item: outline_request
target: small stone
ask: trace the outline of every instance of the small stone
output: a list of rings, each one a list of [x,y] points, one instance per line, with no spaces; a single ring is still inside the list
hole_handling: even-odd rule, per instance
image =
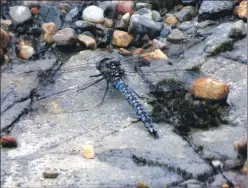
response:
[[[235,22],[231,28],[229,34],[230,37],[238,38],[243,37],[247,34],[247,26],[244,22],[243,20],[238,20],[240,21]]]
[[[136,186],[136,188],[148,188],[150,187],[142,182],[138,182]]]
[[[0,25],[8,29],[12,24],[12,21],[10,20],[5,20],[1,19],[0,23],[2,24]]]
[[[134,2],[132,1],[119,1],[117,5],[117,9],[118,13],[123,14],[127,13],[128,11],[130,14],[134,14],[133,13]]]
[[[117,13],[116,8],[116,4],[111,1],[103,1],[99,3],[99,8],[101,8],[104,12],[104,16],[106,17],[114,20],[114,19],[116,16],[116,11]]]
[[[142,48],[138,48],[134,50],[133,53],[135,55],[141,54],[144,53],[144,49]]]
[[[89,159],[93,159],[94,157],[94,149],[92,145],[87,145],[83,147],[83,154],[85,158]]]
[[[65,28],[63,29],[62,29],[55,34],[55,35],[51,38],[55,41],[56,45],[70,45],[74,44],[77,38],[75,31],[71,28]]]
[[[241,2],[238,7],[235,11],[235,14],[241,18],[243,19],[247,19],[247,13],[248,15],[247,10],[247,1],[245,0]]]
[[[177,18],[173,16],[174,17],[167,17],[165,21],[166,23],[170,25],[174,24],[178,24],[179,22]]]
[[[166,60],[164,61],[168,60],[168,59],[167,55],[163,53],[160,49],[158,49],[153,51],[149,54],[147,56],[146,54],[144,58],[148,60]]]
[[[216,100],[221,100],[226,99],[229,93],[229,86],[226,84],[217,80],[216,80],[209,78],[201,78],[197,80],[196,80],[193,87],[193,95],[196,97],[205,99]]]
[[[76,7],[74,8],[67,13],[66,13],[65,17],[65,21],[69,23],[71,23],[79,14],[79,9],[80,8]]]
[[[160,35],[160,37],[165,38],[170,34],[170,29],[165,27],[161,32]]]
[[[63,24],[62,18],[63,16],[61,13],[61,12],[58,8],[54,6],[44,5],[45,6],[41,6],[39,10],[39,18],[44,22],[42,23],[54,22],[56,25],[57,29],[60,29]]]
[[[117,46],[120,47],[126,47],[132,42],[133,38],[133,36],[132,36],[128,33],[123,31],[117,30],[113,33],[113,41],[112,43]]]
[[[174,15],[177,17],[180,22],[182,22],[187,21],[192,19],[196,14],[195,8],[192,6],[185,6],[187,7],[183,7],[180,11],[175,13]]]
[[[174,43],[176,43],[182,41],[184,38],[184,36],[182,32],[178,29],[175,29],[168,35],[167,40]]]
[[[10,42],[10,37],[8,33],[2,29],[1,28],[0,36],[1,40],[0,41],[0,48],[5,49],[7,48]]]
[[[242,168],[242,173],[246,174],[247,176],[248,164],[248,159],[246,159],[246,160],[243,167]]]
[[[26,60],[30,59],[35,53],[35,51],[33,47],[26,44],[24,45],[20,45],[19,57]]]
[[[56,177],[60,174],[57,172],[50,171],[46,171],[42,173],[42,176],[45,178],[49,178],[53,179],[58,178]]]
[[[31,9],[31,13],[35,15],[38,15],[39,13],[39,9],[36,7],[32,7]]]
[[[142,15],[142,16],[151,20],[152,20],[152,11],[151,10],[146,8],[144,8],[137,10],[135,13],[135,14]]]
[[[30,19],[31,17],[31,12],[29,8],[25,6],[14,6],[9,8],[9,14],[15,23],[20,24]]]
[[[216,24],[216,22],[212,20],[206,20],[204,21],[203,21],[199,23],[198,22],[198,26],[197,24],[198,28],[206,28],[207,26],[211,26]]]
[[[56,24],[52,22],[48,22],[50,23],[44,23],[42,26],[43,33],[44,33],[42,37],[43,41],[44,41],[49,44],[54,42],[53,38],[52,38],[55,34],[57,31]]]
[[[240,138],[236,141],[234,143],[234,147],[235,151],[236,151],[240,154],[246,157],[247,155],[247,139],[246,137],[242,137]]]
[[[129,23],[131,16],[129,12],[125,14],[124,14],[121,19],[121,20],[127,22],[125,23]]]
[[[9,136],[1,136],[0,145],[1,143],[2,147],[6,148],[10,148],[17,147],[17,143],[16,138]]]
[[[86,35],[80,34],[79,36],[78,34],[78,39],[84,44],[85,44],[86,47],[92,49],[96,49],[96,43],[95,39],[91,37]]]
[[[222,188],[229,188],[229,185],[228,184],[224,184],[223,183]]]
[[[108,28],[111,28],[113,25],[113,20],[106,18],[104,18],[104,26]]]
[[[136,9],[138,10],[142,8],[145,8],[152,9],[152,5],[150,3],[146,3],[138,2],[135,4]]]
[[[104,11],[100,8],[96,6],[92,5],[90,6],[89,6],[85,9],[84,10],[82,16],[83,20],[94,23],[103,23],[104,21]]]
[[[152,13],[152,19],[157,22],[163,21],[162,20],[162,18],[159,12],[153,10]]]
[[[120,48],[119,51],[119,53],[125,56],[127,56],[131,55],[131,52],[123,48]]]
[[[4,62],[4,53],[2,48],[0,48],[0,64],[1,66]]]

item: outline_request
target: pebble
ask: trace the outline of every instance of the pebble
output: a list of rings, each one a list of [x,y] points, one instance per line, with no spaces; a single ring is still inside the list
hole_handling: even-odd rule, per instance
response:
[[[133,53],[135,55],[141,54],[144,53],[144,49],[142,48],[138,48],[134,50]]]
[[[231,28],[231,29],[229,33],[230,38],[231,37],[238,38],[244,37],[247,33],[247,24],[245,24],[243,20],[238,20],[240,21],[235,22]]]
[[[184,38],[184,36],[182,32],[178,29],[175,29],[168,35],[167,40],[173,43],[176,43],[182,41]]]
[[[193,86],[193,95],[198,98],[214,100],[221,100],[226,99],[229,93],[229,86],[226,84],[217,80],[209,78],[200,78],[196,80]]]
[[[182,22],[190,20],[195,16],[196,16],[196,12],[195,7],[191,6],[185,6],[187,7],[183,7],[180,11],[175,13],[174,15],[177,17],[180,22]]]
[[[8,33],[2,29],[1,28],[0,36],[1,40],[0,41],[0,48],[5,49],[7,48],[10,42],[10,37]]]
[[[19,52],[19,57],[23,59],[28,60],[35,54],[35,51],[33,47],[28,44],[24,43],[26,42],[21,41],[19,44],[20,49]]]
[[[42,174],[43,177],[46,178],[54,179],[58,177],[59,173],[58,172],[48,171],[44,171]]]
[[[248,165],[248,159],[246,159],[246,160],[243,167],[242,168],[242,174],[243,172],[246,176],[247,175]]]
[[[222,188],[229,188],[229,185],[228,184],[224,184],[223,183]]]
[[[92,145],[87,145],[83,147],[83,154],[85,158],[89,159],[93,159],[94,157],[94,149]]]
[[[152,5],[150,3],[146,3],[138,2],[135,4],[136,9],[138,10],[142,8],[145,8],[152,9]]]
[[[247,137],[241,137],[236,141],[234,143],[234,148],[236,152],[237,150],[237,152],[245,157],[247,156]]]
[[[51,38],[55,41],[56,45],[70,45],[74,44],[77,38],[75,31],[71,28],[65,28],[63,29],[62,29],[57,32],[56,33],[56,34]]]
[[[2,48],[0,48],[0,64],[1,66],[4,62],[4,53]]]
[[[117,30],[115,30],[113,34],[113,42],[112,42],[115,46],[122,47],[126,47],[132,42],[133,38],[133,36],[132,36],[128,33],[123,31]]]
[[[247,8],[247,1],[245,0],[241,2],[238,7],[235,11],[234,13],[242,19],[247,19],[247,13],[248,15]]]
[[[117,6],[117,12],[121,14],[124,14],[128,12],[131,14],[133,14],[134,10],[133,12],[134,2],[132,1],[118,1]]]
[[[79,8],[77,7],[74,8],[68,12],[65,16],[65,21],[69,23],[71,23],[73,20],[74,19],[78,16],[79,12]]]
[[[152,50],[160,49],[164,49],[166,47],[166,43],[163,42],[157,39],[153,39],[151,49],[152,47]]]
[[[9,14],[14,22],[17,24],[19,24],[23,23],[31,18],[31,12],[29,8],[25,6],[14,6],[9,8]]]
[[[160,33],[160,37],[165,38],[170,34],[170,29],[165,27]]]
[[[0,145],[1,143],[2,147],[6,148],[10,148],[17,147],[17,143],[16,138],[9,136],[1,136]]]
[[[138,182],[136,186],[136,188],[149,188],[149,186],[148,185],[143,183],[144,182]]]
[[[54,42],[53,38],[52,38],[55,34],[57,31],[56,24],[52,22],[48,22],[50,23],[44,23],[42,26],[43,33],[44,33],[42,37],[43,41],[44,41],[49,44]]]
[[[101,8],[104,12],[104,16],[108,17],[106,18],[114,19],[116,16],[116,4],[111,1],[104,1],[99,3],[99,8]]]
[[[165,23],[170,24],[168,25],[177,24],[179,23],[178,19],[174,16],[170,16],[172,17],[167,17],[165,21]]]
[[[9,27],[12,25],[12,21],[10,20],[5,20],[1,19],[0,24],[1,22],[1,26],[6,27],[4,28],[9,29]]]
[[[60,11],[61,10],[58,10],[55,6],[51,6],[45,5],[43,6],[41,6],[39,10],[39,16],[44,23],[53,22],[56,24],[57,29],[60,29],[63,23],[61,18],[63,17]]]
[[[129,23],[131,16],[129,12],[125,14],[121,17],[121,21],[123,21],[127,23]]]
[[[152,11],[151,10],[146,8],[144,8],[137,10],[135,13],[135,14],[142,15],[142,16],[147,18],[151,20],[152,20]]]
[[[96,6],[92,5],[90,6],[89,6],[85,9],[84,10],[82,14],[82,19],[89,22],[96,23],[103,23],[104,21],[104,11],[100,8]]]
[[[112,19],[104,18],[104,26],[108,28],[111,28],[113,25],[113,20]]]
[[[118,30],[121,30],[126,31],[128,28],[128,23],[122,20],[118,21],[116,21],[114,28]]]
[[[31,13],[35,15],[38,15],[39,13],[39,9],[36,7],[32,7],[31,9]]]
[[[163,28],[163,24],[158,22],[156,22],[152,20],[148,19],[145,17],[141,15],[140,15],[135,14],[131,16],[131,18],[128,30],[129,33],[137,35],[143,35],[148,34],[148,35],[151,39],[155,38],[160,35],[160,33]]]
[[[152,19],[157,22],[163,21],[162,20],[162,18],[159,12],[153,10],[152,13]]]
[[[131,52],[123,48],[120,48],[119,51],[119,53],[125,56],[127,56],[131,55]]]
[[[168,59],[167,55],[163,53],[160,49],[156,49],[158,50],[155,50],[151,52],[143,58],[146,58],[144,59],[151,60],[168,60]]]
[[[92,49],[96,49],[96,43],[95,39],[91,37],[86,35],[81,34],[79,35],[78,36],[79,41],[80,41],[88,48]]]

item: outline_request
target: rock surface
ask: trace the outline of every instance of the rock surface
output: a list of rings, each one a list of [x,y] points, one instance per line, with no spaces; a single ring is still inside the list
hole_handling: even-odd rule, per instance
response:
[[[187,7],[183,7],[180,11],[175,13],[174,15],[177,17],[180,22],[182,22],[190,20],[196,15],[196,12],[195,7],[189,6],[185,6]]]
[[[89,22],[96,23],[103,23],[104,21],[104,11],[100,8],[96,6],[93,5],[88,7],[83,11],[82,15],[82,19]]]

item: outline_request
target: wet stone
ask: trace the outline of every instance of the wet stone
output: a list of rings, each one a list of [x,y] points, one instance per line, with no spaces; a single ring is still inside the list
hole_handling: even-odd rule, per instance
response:
[[[56,24],[52,22],[48,22],[50,23],[44,23],[42,26],[43,33],[44,33],[42,37],[43,41],[47,42],[45,43],[50,43],[54,42],[52,38],[55,34],[57,31]]]
[[[170,33],[170,29],[169,28],[165,28],[161,31],[160,36],[161,37],[166,38]]]
[[[152,13],[152,19],[157,22],[163,21],[162,20],[162,18],[159,12],[153,10]]]
[[[117,4],[117,12],[121,14],[124,14],[128,12],[131,14],[133,13],[134,2],[132,1],[118,1]]]
[[[15,23],[19,24],[23,23],[31,18],[31,13],[29,8],[24,6],[14,6],[9,8],[9,14]]]
[[[104,11],[104,16],[108,18],[113,19],[116,17],[116,4],[110,1],[104,1],[99,3],[99,7]]]
[[[10,37],[8,33],[2,29],[1,28],[0,37],[1,37],[0,46],[1,49],[6,49],[8,46],[10,42]]]
[[[241,2],[235,11],[236,16],[237,15],[242,19],[247,19],[247,1],[243,0],[245,1],[241,1]]]
[[[178,19],[174,16],[170,16],[166,18],[165,22],[170,25],[177,24],[179,23]]]
[[[39,10],[40,12],[40,17],[43,22],[43,23],[54,22],[56,25],[57,29],[60,29],[63,23],[62,22],[62,16],[59,10],[54,6],[43,5],[45,6],[41,6]]]
[[[212,20],[205,20],[201,22],[199,22],[197,26],[199,27],[197,28],[206,28],[208,26],[212,26],[216,24],[216,22]]]
[[[53,35],[52,39],[54,40],[57,45],[71,45],[75,43],[76,39],[76,34],[74,30],[70,28],[65,28],[60,30],[54,35]]]
[[[144,8],[142,8],[140,9],[135,12],[135,14],[142,15],[142,16],[147,18],[151,20],[152,20],[152,11],[150,9]]]
[[[86,35],[84,35],[80,34],[79,36],[78,34],[78,38],[84,45],[85,43],[85,45],[87,48],[96,49],[96,43],[95,39]]]
[[[182,22],[190,20],[196,15],[196,11],[194,7],[192,6],[185,6],[187,7],[183,7],[180,11],[175,13],[174,15],[177,17],[180,22]]]
[[[185,38],[182,32],[178,29],[174,29],[168,36],[167,40],[173,43],[176,43],[181,41]]]
[[[59,173],[54,171],[50,171],[52,170],[48,171],[44,171],[42,174],[43,177],[45,178],[49,178],[54,179],[58,177]]]
[[[197,27],[197,23],[195,22],[186,21],[186,22],[181,23],[178,28],[183,31],[190,29],[195,28]]]
[[[245,24],[243,20],[238,20],[240,21],[235,22],[231,28],[230,33],[229,31],[229,36],[232,37],[237,38],[241,38],[245,36],[246,36],[247,32],[247,24]]]
[[[149,3],[137,2],[135,5],[136,9],[138,10],[142,8],[145,8],[152,9],[152,5]]]
[[[73,22],[74,19],[78,17],[79,13],[79,9],[80,8],[77,7],[73,8],[71,11],[70,9],[70,13],[69,11],[65,16],[65,22],[69,22],[69,23]]]
[[[85,9],[84,10],[82,14],[82,18],[85,22],[86,21],[94,23],[103,23],[104,21],[104,11],[100,8],[96,6],[92,5],[90,6],[89,6]]]

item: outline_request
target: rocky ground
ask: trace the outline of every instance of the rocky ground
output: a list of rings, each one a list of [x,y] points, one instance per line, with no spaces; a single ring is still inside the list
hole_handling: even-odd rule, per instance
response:
[[[245,188],[247,184],[247,169],[244,165],[248,151],[242,152],[240,137],[244,140],[247,148],[247,20],[247,3],[243,1],[205,1],[183,0],[175,1],[149,3],[128,1],[78,2],[13,1],[3,2],[1,12],[1,46],[0,50],[1,70],[1,187],[136,187],[172,187],[238,187]],[[103,105],[96,107],[101,101],[106,87],[105,81],[78,92],[76,86],[89,82],[90,76],[99,73],[95,67],[96,61],[103,57],[114,57],[120,59],[127,73],[128,84],[140,97],[140,99],[153,118],[160,137],[157,141],[149,136],[142,122],[131,123],[136,113],[116,90],[110,89]],[[137,59],[130,54],[138,54],[150,60],[150,66],[135,70],[134,65]],[[5,147],[3,138],[7,135],[17,139],[17,147],[11,148]],[[69,90],[63,94],[38,100],[37,96],[48,96],[63,90]],[[82,149],[93,145],[94,153],[93,160],[91,149],[88,155]],[[154,88],[159,88],[161,92],[154,92]]]

